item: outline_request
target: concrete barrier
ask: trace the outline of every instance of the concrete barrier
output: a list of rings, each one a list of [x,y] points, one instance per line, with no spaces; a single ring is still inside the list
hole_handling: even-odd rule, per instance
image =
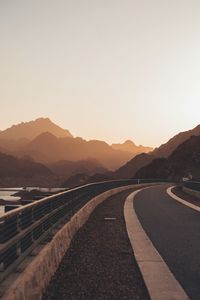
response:
[[[72,239],[76,233],[85,223],[88,219],[90,215],[96,207],[110,196],[125,190],[136,187],[135,185],[131,185],[113,189],[105,192],[97,196],[91,200],[73,216],[69,222],[64,225],[55,235],[53,238],[39,253],[28,265],[22,273],[18,275],[14,282],[10,282],[8,277],[9,284],[6,289],[6,291],[3,295],[2,300],[37,300],[41,299],[44,291],[58,267],[61,261],[70,245]],[[142,187],[146,185],[136,185]],[[6,286],[6,281],[3,285]]]
[[[184,192],[197,198],[200,199],[200,191],[193,190],[183,186],[182,189]]]

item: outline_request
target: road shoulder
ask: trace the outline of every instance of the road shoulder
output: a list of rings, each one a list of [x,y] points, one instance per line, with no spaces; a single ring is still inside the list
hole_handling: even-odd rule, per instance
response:
[[[151,300],[176,300],[185,300],[189,298],[181,286],[175,278],[151,242],[143,229],[135,212],[133,204],[135,197],[141,190],[138,190],[129,195],[126,200],[124,208],[124,213],[127,231],[135,257],[141,272],[150,296]]]

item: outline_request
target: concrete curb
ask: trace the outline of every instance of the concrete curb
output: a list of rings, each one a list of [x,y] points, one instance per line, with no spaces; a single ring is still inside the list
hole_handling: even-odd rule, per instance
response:
[[[172,190],[174,187],[173,185],[171,188],[170,186],[167,190],[167,194],[172,198],[182,204],[190,208],[199,212],[200,212],[200,207],[193,204],[175,195],[172,191]]]
[[[143,277],[146,286],[150,296],[151,300],[185,300],[189,298],[183,289],[175,278],[150,240],[143,229],[141,224],[137,216],[133,205],[135,197],[143,188],[132,193],[127,197],[124,208],[124,213],[127,231],[132,248],[137,262]]]
[[[67,223],[56,233],[51,242],[48,243],[25,269],[23,273],[19,274],[15,280],[11,282],[8,276],[8,283],[5,293],[1,299],[4,300],[40,300],[45,289],[56,271],[72,240],[76,233],[85,223],[88,219],[91,214],[96,207],[110,196],[118,193],[125,190],[136,187],[136,185],[130,185],[122,187],[113,189],[103,193],[97,196],[90,201],[75,214],[68,223]],[[6,283],[3,284],[6,286]]]

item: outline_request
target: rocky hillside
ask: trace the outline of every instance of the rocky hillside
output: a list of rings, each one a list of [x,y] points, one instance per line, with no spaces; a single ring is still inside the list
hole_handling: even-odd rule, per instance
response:
[[[104,173],[107,171],[98,161],[94,160],[91,160],[87,159],[89,160],[74,161],[76,162],[70,161],[59,161],[55,163],[48,166],[53,173],[59,176],[65,177],[66,179],[76,174],[83,174],[92,176],[93,175],[97,173]]]
[[[24,159],[18,159],[10,155],[0,153],[0,186],[17,186],[34,185],[43,184],[47,185],[51,184],[55,181],[56,182],[55,176],[53,174],[47,167],[39,163]]]
[[[176,148],[168,158],[164,158],[154,159],[151,163],[146,166],[142,168],[137,172],[136,171],[135,177],[140,178],[159,178],[168,179],[179,180],[183,177],[188,177],[189,173],[196,179],[200,179],[200,136],[191,136],[188,140],[184,142]]]
[[[156,156],[149,154],[143,153],[138,155],[121,167],[114,172],[113,171],[113,176],[120,179],[121,178],[128,179],[134,177],[136,172],[141,168],[151,162],[155,157]]]
[[[146,166],[154,159],[156,158],[158,159],[155,163],[157,167],[162,162],[163,164],[165,160],[159,160],[159,158],[166,158],[171,155],[174,150],[181,144],[192,136],[199,136],[200,134],[200,125],[198,125],[198,126],[191,130],[179,133],[164,144],[152,151],[147,154],[140,154],[136,156],[129,161],[124,165],[114,172],[117,177],[120,178],[126,178],[137,177],[139,173],[136,173],[137,171]]]
[[[158,157],[167,157],[181,144],[192,136],[199,136],[200,134],[200,125],[199,125],[194,128],[190,130],[183,132],[181,132],[170,139],[169,141],[157,148],[153,151],[153,154]]]

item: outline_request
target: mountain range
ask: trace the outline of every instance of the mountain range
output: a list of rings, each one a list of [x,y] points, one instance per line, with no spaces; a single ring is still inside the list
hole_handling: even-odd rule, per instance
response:
[[[142,146],[142,145],[137,146],[134,142],[130,140],[126,140],[124,143],[120,144],[112,144],[111,147],[116,150],[125,151],[132,153],[134,155],[138,155],[140,153],[147,153],[153,150],[153,148],[151,147]]]
[[[153,161],[146,166],[142,168],[137,172],[136,171],[135,177],[140,178],[153,178],[157,179],[161,178],[173,180],[179,180],[183,177],[190,177],[192,174],[192,177],[199,180],[200,178],[200,136],[192,136],[182,143],[166,158],[163,157],[154,159]]]
[[[28,122],[23,122],[19,124],[13,126],[3,131],[0,131],[0,141],[1,139],[12,140],[24,140],[22,139],[28,140],[32,140],[42,133],[46,132],[50,132],[51,133],[57,137],[63,138],[66,137],[73,137],[71,133],[67,130],[60,127],[54,123],[48,118],[39,118],[35,120]]]
[[[168,158],[177,148],[180,145],[191,138],[193,136],[200,136],[200,125],[199,125],[194,128],[188,131],[182,132],[176,135],[167,142],[159,147],[154,149],[154,150],[146,154],[140,154],[136,156],[129,161],[114,172],[113,171],[113,176],[117,178],[137,178],[141,173],[137,172],[142,168],[144,168],[153,162],[157,165],[159,165],[157,158],[158,159],[162,159],[158,161],[163,162],[164,160],[161,158]],[[183,167],[184,165],[184,161],[182,161]],[[191,147],[189,151],[192,151]]]
[[[63,129],[54,123],[48,118],[40,118],[33,121],[20,123],[0,132],[0,152],[9,155],[9,157],[17,158],[21,162],[28,161],[32,164],[37,163],[43,164],[50,172],[62,180],[78,173],[83,173],[89,176],[93,175],[96,173],[104,173],[108,170],[114,170],[125,163],[137,154],[144,151],[145,153],[153,149],[149,147],[137,146],[130,140],[123,143],[110,145],[103,141],[95,140],[87,141],[80,137],[73,137],[69,130]]]
[[[45,185],[43,186],[50,185],[55,185],[59,183],[55,175],[51,171],[50,169],[42,164],[28,160],[24,159],[19,159],[10,155],[0,153],[0,187],[7,186],[23,186],[32,185],[36,186]]]
[[[39,118],[34,121],[18,124],[0,132],[0,164],[1,168],[0,177],[0,185],[16,185],[14,182],[21,184],[42,183],[48,185],[54,185],[74,186],[81,183],[92,182],[98,180],[103,180],[124,178],[150,178],[177,179],[186,176],[190,170],[195,177],[200,177],[198,171],[199,147],[200,125],[191,130],[179,133],[164,144],[154,150],[150,147],[138,146],[132,141],[128,140],[121,144],[114,144],[110,145],[103,141],[95,140],[87,141],[80,137],[74,137],[68,129],[63,129],[54,123],[48,118]]]
[[[31,141],[13,153],[15,156],[22,157],[27,155],[31,157],[36,161],[46,164],[51,164],[56,162],[65,160],[69,161],[90,160],[97,160],[104,168],[111,169],[115,169],[133,157],[132,153],[127,151],[115,150],[110,146],[106,143],[102,141],[94,140],[87,141],[79,137],[75,138],[67,137],[61,138],[54,136],[52,133],[46,132],[41,134]]]

